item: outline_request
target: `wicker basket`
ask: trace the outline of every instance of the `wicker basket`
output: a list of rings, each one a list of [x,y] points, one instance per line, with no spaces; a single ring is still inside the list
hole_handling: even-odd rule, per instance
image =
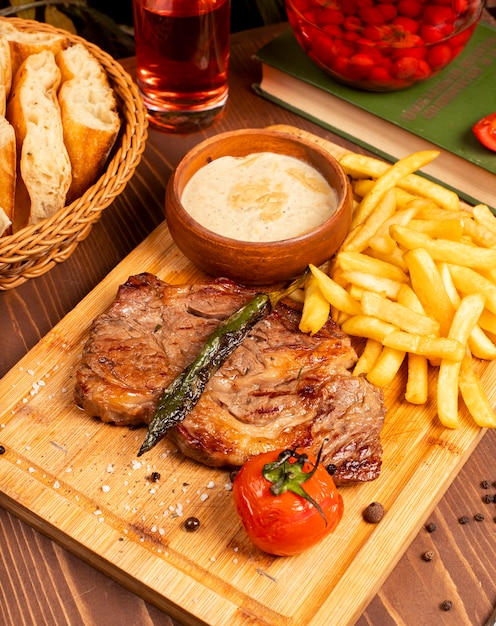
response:
[[[87,237],[94,223],[98,221],[102,212],[123,190],[139,163],[145,146],[148,127],[145,108],[135,84],[119,63],[98,47],[77,36],[43,23],[16,18],[8,19],[19,30],[57,33],[65,35],[73,42],[83,43],[101,63],[107,74],[115,94],[121,119],[121,129],[105,170],[97,182],[81,197],[38,224],[26,227],[15,234],[0,237],[0,290],[15,288],[29,279],[42,275],[58,263],[67,259],[75,249],[78,243]]]

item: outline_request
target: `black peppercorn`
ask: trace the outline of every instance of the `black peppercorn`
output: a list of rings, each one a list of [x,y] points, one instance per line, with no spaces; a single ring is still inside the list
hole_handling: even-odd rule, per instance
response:
[[[449,611],[452,609],[453,603],[449,600],[444,600],[441,605],[441,609],[444,611]]]
[[[156,482],[160,480],[161,476],[159,472],[153,471],[150,477],[150,478],[152,482]]]
[[[0,455],[3,455],[5,452],[5,447],[2,445],[0,445]]]
[[[425,527],[426,531],[430,533],[434,532],[437,528],[436,524],[431,522],[432,523],[428,523]]]
[[[367,506],[363,513],[363,517],[367,522],[375,524],[381,521],[384,516],[385,512],[383,505],[378,502],[373,502]]]
[[[490,487],[490,481],[486,480],[482,480],[480,484],[481,488],[485,489],[489,489]]]
[[[429,561],[433,560],[434,556],[435,556],[433,551],[427,551],[423,553],[422,557],[424,561]]]
[[[493,500],[493,495],[491,494],[486,494],[482,497],[482,501],[487,504],[490,503],[491,503],[495,500]]]
[[[193,532],[197,530],[200,526],[200,522],[198,518],[191,516],[193,517],[189,517],[185,520],[184,525],[185,530],[189,532]]]
[[[474,515],[474,520],[475,520],[479,522],[484,521],[484,515],[482,513],[478,513]]]
[[[469,517],[467,516],[464,516],[460,517],[459,520],[458,520],[460,524],[464,525],[469,523]]]
[[[329,474],[329,475],[333,476],[335,475],[337,471],[337,467],[336,465],[331,463],[326,466],[326,469]]]

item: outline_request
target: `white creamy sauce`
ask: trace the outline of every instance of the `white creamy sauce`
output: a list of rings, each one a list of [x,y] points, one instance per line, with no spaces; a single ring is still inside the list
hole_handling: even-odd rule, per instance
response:
[[[185,187],[181,200],[186,211],[198,222],[208,229],[221,235],[239,240],[256,242],[276,241],[296,237],[322,224],[337,208],[337,193],[314,167],[296,158],[268,152],[261,152],[242,157],[221,157],[201,168],[195,173]]]

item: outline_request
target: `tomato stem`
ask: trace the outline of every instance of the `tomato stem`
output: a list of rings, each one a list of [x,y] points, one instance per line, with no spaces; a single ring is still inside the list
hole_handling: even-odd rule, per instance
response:
[[[275,497],[289,491],[303,498],[312,504],[319,512],[327,527],[327,520],[325,514],[320,506],[305,490],[302,485],[311,478],[316,471],[320,461],[322,450],[322,446],[314,465],[305,453],[298,454],[296,450],[286,449],[279,454],[277,460],[271,463],[264,465],[262,472],[263,476],[272,483],[270,491]],[[311,465],[312,469],[306,472],[304,469],[305,464]]]

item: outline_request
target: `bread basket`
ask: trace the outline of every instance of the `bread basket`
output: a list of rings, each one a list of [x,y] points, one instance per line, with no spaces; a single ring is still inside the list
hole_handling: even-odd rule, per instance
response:
[[[124,189],[140,161],[145,145],[148,127],[145,109],[136,86],[132,79],[118,62],[100,48],[78,36],[39,22],[17,18],[8,19],[19,30],[64,34],[73,43],[83,43],[101,63],[114,90],[121,119],[121,129],[102,175],[81,197],[41,222],[24,228],[12,235],[0,237],[0,290],[15,288],[28,280],[39,276],[51,269],[54,265],[67,259],[75,249],[78,243],[87,237],[94,223],[98,221],[102,212]]]

